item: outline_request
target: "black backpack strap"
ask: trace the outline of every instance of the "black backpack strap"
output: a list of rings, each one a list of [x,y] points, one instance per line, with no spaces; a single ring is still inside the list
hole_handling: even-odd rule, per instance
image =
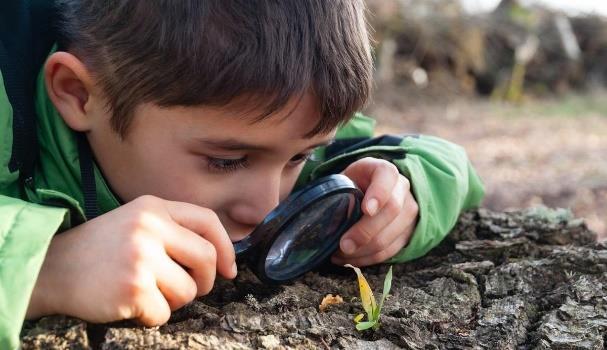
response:
[[[53,29],[51,23],[54,13],[53,1],[47,0],[1,0],[0,5],[0,69],[2,73],[7,94],[13,110],[13,149],[9,166],[11,172],[19,171],[21,180],[27,184],[31,183],[38,150],[36,134],[36,120],[34,106],[34,95],[36,79],[39,70],[54,41]]]
[[[341,155],[360,149],[373,146],[396,146],[400,145],[404,137],[408,137],[410,135],[397,136],[399,135],[384,135],[373,138],[352,138],[337,140],[326,147],[325,156],[328,159],[334,158]]]
[[[99,215],[99,210],[97,204],[97,198],[96,185],[94,173],[94,166],[93,155],[88,141],[84,133],[77,134],[80,169],[81,175],[81,187],[84,198],[84,208],[85,214],[88,220],[93,219]]]
[[[11,159],[9,163],[9,170],[13,172],[19,170],[21,179],[29,182],[33,173],[34,156],[37,152],[37,144],[35,136],[35,120],[33,108],[33,101],[29,98],[33,97],[32,64],[31,44],[32,40],[30,9],[27,3],[23,1],[13,1],[9,0],[1,4],[0,11],[3,15],[0,24],[0,54],[3,58],[0,62],[7,94],[13,110],[13,150]]]

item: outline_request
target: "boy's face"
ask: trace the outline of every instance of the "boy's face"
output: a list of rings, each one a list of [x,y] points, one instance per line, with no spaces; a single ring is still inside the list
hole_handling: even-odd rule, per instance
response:
[[[242,240],[282,200],[290,193],[306,159],[317,146],[328,143],[334,137],[334,132],[306,138],[306,134],[311,131],[318,122],[319,114],[314,97],[306,93],[301,99],[293,99],[282,109],[264,120],[253,123],[254,118],[262,111],[242,112],[242,108],[220,107],[184,107],[162,108],[152,104],[145,104],[136,109],[134,118],[127,137],[122,141],[110,127],[108,113],[99,108],[89,133],[89,140],[97,161],[112,189],[122,200],[129,201],[147,193],[166,199],[192,203],[214,210],[218,215],[233,241]]]

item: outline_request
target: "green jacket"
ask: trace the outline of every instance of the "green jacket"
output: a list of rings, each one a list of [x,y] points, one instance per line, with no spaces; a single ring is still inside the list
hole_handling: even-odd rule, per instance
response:
[[[55,234],[85,221],[83,206],[84,200],[80,185],[79,160],[75,133],[68,128],[48,98],[41,74],[38,79],[35,100],[39,154],[35,169],[34,185],[30,188],[21,186],[18,172],[10,173],[8,166],[12,149],[12,108],[7,96],[3,79],[0,71],[0,349],[18,348],[19,334],[33,287],[51,239]],[[422,256],[438,244],[453,227],[459,215],[463,210],[479,205],[484,193],[480,180],[470,165],[462,148],[438,138],[426,136],[404,137],[398,146],[373,146],[359,149],[326,161],[324,148],[317,151],[320,160],[310,161],[305,167],[298,181],[298,186],[324,174],[338,171],[345,165],[365,156],[390,158],[411,181],[413,192],[419,205],[419,221],[410,243],[388,262],[404,262]],[[337,139],[373,136],[374,120],[357,113],[353,119],[337,132]],[[99,170],[95,166],[98,204],[102,214],[119,206],[119,202],[110,191]],[[393,159],[396,155],[401,155],[406,152],[405,158]]]

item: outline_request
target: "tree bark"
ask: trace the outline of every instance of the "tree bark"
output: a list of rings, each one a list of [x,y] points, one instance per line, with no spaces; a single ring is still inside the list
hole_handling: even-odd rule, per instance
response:
[[[141,328],[127,322],[105,325],[94,325],[62,316],[44,318],[24,326],[22,341],[24,349],[89,349],[148,349],[247,349],[251,348],[350,349],[603,349],[607,340],[607,244],[595,242],[595,235],[581,222],[563,210],[538,209],[500,214],[482,209],[464,214],[456,227],[444,242],[425,257],[410,263],[395,265],[391,292],[382,310],[381,327],[376,331],[357,332],[351,319],[363,310],[358,299],[358,287],[353,270],[330,267],[306,275],[301,279],[285,286],[265,286],[244,268],[235,281],[218,281],[213,293],[192,303],[175,313],[167,325],[155,328]],[[387,267],[378,266],[362,269],[378,298]],[[329,306],[325,312],[319,312],[319,304],[326,294],[340,294],[345,303]]]

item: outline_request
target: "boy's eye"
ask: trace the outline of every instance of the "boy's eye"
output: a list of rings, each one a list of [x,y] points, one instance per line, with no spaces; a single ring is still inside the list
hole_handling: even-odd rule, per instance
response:
[[[218,172],[222,172],[226,173],[235,171],[241,169],[247,168],[249,164],[247,157],[244,157],[236,159],[228,159],[211,157],[207,157],[207,161],[208,167],[210,171]]]
[[[290,161],[289,161],[291,165],[296,165],[306,161],[312,158],[313,154],[313,152],[311,152],[309,153],[299,154],[290,159]]]
[[[208,167],[210,171],[215,172],[219,172],[226,173],[236,171],[242,169],[247,168],[250,164],[248,157],[244,157],[236,159],[224,158],[220,158],[207,156],[206,158]],[[299,154],[290,159],[288,163],[292,166],[295,166],[314,158],[314,152],[310,152],[306,153]]]

